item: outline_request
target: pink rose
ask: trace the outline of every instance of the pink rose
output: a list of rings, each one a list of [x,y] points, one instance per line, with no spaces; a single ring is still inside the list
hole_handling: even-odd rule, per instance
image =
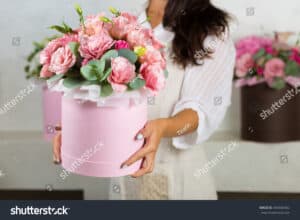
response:
[[[111,62],[112,69],[112,73],[111,74],[108,78],[109,83],[111,83],[113,90],[117,92],[122,92],[126,91],[127,87],[126,84],[133,80],[134,79],[136,75],[135,70],[135,66],[129,62],[126,58],[122,57],[116,57],[118,58],[113,58]]]
[[[140,71],[141,75],[142,75],[146,82],[146,87],[147,87],[152,90],[153,94],[155,95],[161,90],[165,87],[166,82],[164,74],[164,71],[160,64],[160,63],[149,64],[147,63],[143,63],[141,66]]]
[[[286,74],[284,72],[285,64],[281,59],[277,58],[274,58],[270,60],[265,64],[264,76],[266,80],[270,82],[274,77],[282,77]]]
[[[238,76],[240,78],[245,77],[250,69],[254,66],[254,61],[251,54],[247,53],[243,55],[238,59],[237,58],[236,65],[236,76]]]
[[[145,63],[145,62],[149,64],[156,63],[160,63],[162,68],[165,69],[166,67],[166,60],[162,53],[157,49],[156,49],[152,46],[146,46],[146,52],[142,57],[141,55],[140,59],[139,59],[141,63]]]
[[[55,39],[48,43],[48,44],[41,53],[40,56],[40,62],[43,66],[40,75],[40,77],[44,78],[53,76],[56,72],[53,72],[49,69],[53,54],[55,54],[59,49],[64,48],[71,42],[78,42],[78,35],[76,34],[67,34],[60,38]]]
[[[55,51],[51,57],[50,64],[48,68],[49,71],[58,74],[63,74],[67,72],[76,62],[76,56],[73,54],[68,45],[64,46],[66,47],[61,47]]]
[[[111,35],[115,38],[120,39],[124,39],[129,32],[140,25],[138,23],[138,18],[135,16],[131,15],[127,13],[121,13],[121,15],[112,19],[112,23],[113,23],[110,30]]]
[[[114,41],[105,30],[95,35],[90,36],[86,35],[80,35],[80,44],[79,51],[81,56],[87,60],[98,59],[108,50],[113,46],[114,42]]]
[[[116,50],[125,49],[129,49],[129,45],[126,41],[122,40],[117,40],[119,41],[116,41],[114,45]]]
[[[127,40],[129,44],[132,48],[136,46],[145,46],[149,45],[152,46],[157,49],[160,49],[164,47],[155,37],[152,30],[150,29],[142,28],[138,28],[130,31],[127,35]]]

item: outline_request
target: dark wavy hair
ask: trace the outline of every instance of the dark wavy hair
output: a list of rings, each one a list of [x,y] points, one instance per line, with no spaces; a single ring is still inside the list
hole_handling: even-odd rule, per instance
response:
[[[209,58],[213,52],[204,47],[204,41],[208,35],[213,35],[220,38],[228,27],[230,16],[228,13],[214,6],[210,0],[168,0],[163,20],[163,26],[175,34],[172,44],[172,56],[175,62],[176,63],[185,68],[187,65],[192,64],[199,65],[205,58]],[[201,56],[195,56],[197,52],[201,51]]]

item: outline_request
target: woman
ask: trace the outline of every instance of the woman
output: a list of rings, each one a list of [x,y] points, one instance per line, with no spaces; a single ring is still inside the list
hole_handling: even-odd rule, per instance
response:
[[[206,164],[205,151],[199,146],[195,146],[207,140],[220,124],[230,103],[235,52],[233,44],[229,37],[228,25],[229,17],[225,12],[213,6],[209,0],[151,0],[146,10],[149,17],[152,17],[151,22],[144,25],[153,27],[155,35],[169,45],[169,54],[168,65],[169,75],[166,88],[159,96],[149,102],[149,121],[136,137],[145,139],[145,146],[123,163],[122,167],[128,166],[138,160],[143,159],[143,164],[140,170],[132,175],[136,179],[128,178],[112,179],[112,185],[111,198],[116,199],[120,198],[125,199],[216,199],[216,192],[213,181],[209,173],[202,175],[194,176],[195,172]],[[59,159],[59,145],[60,139],[58,135],[54,145],[54,153],[55,159]],[[141,21],[147,19],[146,12],[139,17]]]

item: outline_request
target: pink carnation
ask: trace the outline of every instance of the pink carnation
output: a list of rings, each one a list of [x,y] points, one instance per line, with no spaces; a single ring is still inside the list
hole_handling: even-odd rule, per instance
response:
[[[120,39],[124,39],[129,32],[135,28],[139,26],[137,17],[129,14],[130,13],[121,13],[121,15],[112,19],[112,25],[110,31],[111,35],[115,38]]]
[[[150,45],[157,49],[160,49],[164,47],[155,37],[152,30],[150,29],[142,28],[138,28],[131,31],[127,34],[127,40],[129,44],[131,47],[140,46],[145,46]]]
[[[291,52],[291,54],[289,58],[291,60],[292,60],[296,62],[300,65],[300,52],[298,48],[293,48]]]
[[[111,83],[113,90],[117,92],[122,92],[126,91],[127,87],[128,86],[125,85],[134,79],[136,75],[135,70],[135,66],[129,62],[126,58],[122,57],[118,57],[113,59],[112,58],[111,64],[112,68],[112,72],[111,74],[108,78],[109,83]]]
[[[114,41],[105,30],[95,35],[89,36],[81,33],[80,38],[80,45],[79,49],[80,55],[88,61],[94,59],[98,59],[108,50],[113,46],[114,42]]]
[[[281,59],[277,58],[274,58],[270,60],[265,64],[264,76],[266,80],[270,82],[274,77],[282,77],[286,74],[284,72],[285,64]]]
[[[58,74],[63,74],[67,72],[76,62],[76,56],[73,54],[68,45],[64,46],[66,47],[61,47],[55,51],[51,57],[50,65],[49,66],[48,70],[51,72]]]
[[[60,71],[58,72],[52,71],[57,68],[52,68],[50,69],[52,70],[49,69],[52,61],[52,67],[54,63],[53,62],[52,57],[56,52],[62,48],[64,48],[63,51],[67,47],[68,43],[73,42],[78,42],[78,35],[76,34],[67,34],[60,38],[55,39],[48,43],[48,44],[41,53],[40,56],[40,62],[43,66],[40,75],[42,78],[49,77],[53,76],[55,74],[59,74],[62,72]],[[62,69],[68,66],[71,67],[70,64],[74,63],[73,56],[71,62],[66,62],[70,65],[64,65],[65,64],[62,60],[61,63],[65,67],[62,67]],[[71,57],[65,57],[68,59]],[[56,53],[56,57],[57,59],[57,55]],[[66,61],[68,60],[63,60]]]
[[[164,74],[164,70],[159,63],[150,64],[146,63],[143,63],[141,66],[140,71],[141,75],[142,75],[146,82],[146,87],[147,87],[152,90],[153,94],[155,95],[161,90],[165,87],[166,82]]]
[[[125,49],[129,49],[129,45],[126,41],[122,40],[117,40],[119,41],[116,41],[114,45],[116,50]]]
[[[99,34],[104,31],[108,31],[107,30],[105,23],[100,20],[100,18],[104,16],[104,13],[102,13],[97,15],[93,15],[87,16],[87,18],[85,20],[85,29],[81,28],[80,33],[81,31],[81,35],[82,35],[84,31],[84,35],[92,36],[93,35]]]
[[[156,49],[152,46],[146,46],[146,53],[142,56],[140,58],[140,62],[143,63],[160,63],[162,68],[165,69],[166,67],[166,60],[164,56],[160,50]]]
[[[250,69],[254,66],[254,61],[251,54],[247,53],[243,55],[238,59],[237,58],[236,65],[236,76],[238,76],[240,78],[245,77]]]
[[[264,37],[250,36],[251,37],[246,37],[240,40],[236,43],[237,54],[237,58],[239,58],[243,55],[247,53],[253,55],[258,52],[261,48],[269,47],[272,46],[273,40],[269,38]]]

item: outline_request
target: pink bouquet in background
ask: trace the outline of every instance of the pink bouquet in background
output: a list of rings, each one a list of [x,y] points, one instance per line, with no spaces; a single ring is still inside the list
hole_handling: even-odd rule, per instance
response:
[[[76,11],[80,18],[80,28],[74,29],[64,23],[60,26],[52,26],[51,28],[63,33],[64,35],[49,42],[40,55],[41,70],[40,77],[48,80],[52,84],[59,83],[69,90],[76,90],[83,86],[89,86],[91,85],[99,87],[99,97],[103,97],[135,90],[146,90],[155,95],[164,88],[167,75],[166,62],[163,51],[164,47],[154,36],[152,30],[144,28],[138,22],[137,17],[125,12],[120,12],[113,8],[109,8],[113,16],[112,18],[105,17],[104,12],[97,15],[90,15],[84,18],[82,10],[79,6],[76,6]]]
[[[236,87],[247,86],[252,86],[257,84],[266,82],[271,88],[280,89],[284,87],[288,83],[295,87],[300,86],[300,50],[297,46],[299,43],[299,39],[295,46],[291,46],[284,40],[280,38],[280,34],[276,34],[275,38],[252,36],[243,38],[236,43],[237,55],[236,60],[235,77]]]

